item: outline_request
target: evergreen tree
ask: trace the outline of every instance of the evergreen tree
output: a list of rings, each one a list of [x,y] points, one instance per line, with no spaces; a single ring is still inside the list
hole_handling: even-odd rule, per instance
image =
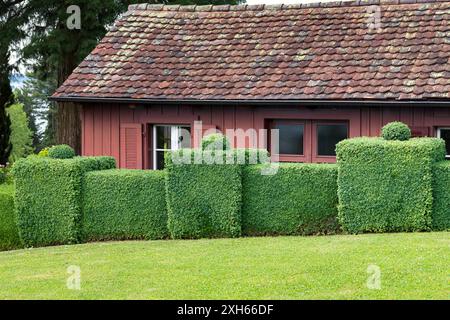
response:
[[[26,113],[29,120],[29,127],[33,134],[33,148],[38,152],[43,148],[56,144],[55,135],[55,124],[56,104],[53,102],[48,100],[48,97],[56,90],[56,82],[53,78],[49,77],[44,81],[39,79],[39,75],[32,73],[28,73],[27,78],[22,87],[14,92],[17,102],[23,104],[25,113]]]
[[[24,37],[24,32],[18,27],[24,23],[27,12],[24,8],[26,1],[22,0],[4,0],[0,2],[0,90],[0,164],[5,165],[8,161],[9,156],[12,148],[10,141],[11,128],[10,128],[11,122],[6,112],[6,108],[13,103],[13,96],[10,81],[10,76],[12,71],[12,67],[10,63],[10,53],[14,44]]]
[[[11,123],[11,133],[10,140],[12,145],[12,149],[9,158],[9,162],[12,163],[21,158],[32,154],[34,150],[32,146],[32,133],[28,125],[28,118],[21,104],[13,104],[7,108],[7,113],[9,116]]]
[[[90,52],[105,34],[108,28],[120,14],[126,11],[129,4],[144,2],[140,0],[28,0],[24,2],[20,0],[9,0],[13,2],[18,2],[25,5],[22,16],[28,16],[27,25],[30,43],[24,48],[23,53],[24,58],[32,62],[34,71],[39,71],[40,79],[44,81],[50,78],[56,79],[57,86],[62,84],[77,66]],[[79,154],[81,147],[81,125],[79,116],[80,112],[78,104],[64,102],[58,104],[56,116],[56,142],[71,145]],[[174,0],[160,1],[154,0],[155,3],[160,2],[168,4],[234,4],[240,1],[232,0]],[[74,12],[68,12],[68,8],[74,5],[80,7],[80,28],[69,28],[67,22]]]
[[[6,112],[6,107],[10,105],[12,101],[12,92],[9,80],[9,75],[10,71],[9,64],[9,55],[5,48],[0,47],[0,57],[0,67],[0,165],[6,165],[11,151],[10,135],[11,131],[10,127],[11,123],[9,117]]]

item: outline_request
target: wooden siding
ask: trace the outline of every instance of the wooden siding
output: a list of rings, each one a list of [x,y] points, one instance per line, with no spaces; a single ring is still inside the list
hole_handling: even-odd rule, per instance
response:
[[[166,105],[129,105],[107,104],[84,104],[82,114],[82,154],[87,156],[98,155],[109,155],[115,157],[120,167],[125,167],[123,151],[127,149],[123,146],[125,139],[121,139],[121,126],[133,124],[143,124],[143,166],[148,168],[151,161],[148,157],[149,131],[145,129],[147,124],[183,124],[193,126],[194,121],[202,121],[203,125],[209,128],[214,127],[221,131],[228,129],[266,129],[268,121],[274,119],[340,120],[349,122],[349,137],[364,136],[378,136],[383,125],[389,122],[398,120],[406,123],[413,128],[414,132],[427,132],[434,137],[437,126],[450,126],[450,108],[438,107],[370,107],[328,108],[293,107],[241,106],[210,106],[198,105],[188,106]],[[250,135],[246,140],[246,146],[257,144],[256,137]]]

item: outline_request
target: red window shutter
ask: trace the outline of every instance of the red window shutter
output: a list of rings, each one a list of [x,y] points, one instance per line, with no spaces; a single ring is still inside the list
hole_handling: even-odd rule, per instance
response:
[[[143,169],[143,155],[142,132],[142,124],[121,124],[120,131],[120,168],[135,169]]]
[[[429,127],[425,127],[414,126],[410,127],[411,131],[412,138],[413,137],[425,137],[429,136]]]

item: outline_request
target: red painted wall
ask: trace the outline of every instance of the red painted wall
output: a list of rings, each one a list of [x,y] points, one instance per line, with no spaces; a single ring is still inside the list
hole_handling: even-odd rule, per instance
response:
[[[120,167],[126,167],[123,153],[125,149],[124,142],[128,140],[121,136],[121,129],[130,128],[130,124],[141,125],[144,133],[141,143],[144,151],[142,155],[136,155],[142,158],[142,165],[146,168],[150,167],[151,160],[146,148],[150,134],[146,129],[146,124],[188,124],[193,126],[194,121],[201,120],[205,126],[214,126],[221,130],[240,128],[246,130],[251,128],[258,129],[266,129],[268,120],[277,119],[339,120],[349,121],[349,137],[379,135],[381,127],[386,123],[397,120],[407,123],[414,130],[419,130],[427,129],[429,135],[434,136],[436,126],[450,126],[450,108],[436,107],[370,107],[328,108],[286,107],[218,106],[206,106],[200,105],[188,106],[166,105],[137,105],[133,106],[114,104],[84,104],[82,114],[82,154],[87,156],[100,155],[109,155],[115,157]],[[255,141],[247,141],[248,144]]]

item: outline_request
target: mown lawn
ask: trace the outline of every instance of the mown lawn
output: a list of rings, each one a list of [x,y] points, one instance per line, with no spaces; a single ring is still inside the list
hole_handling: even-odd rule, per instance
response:
[[[203,240],[112,242],[22,250],[0,253],[0,298],[5,299],[260,299],[449,299],[450,232],[435,233],[395,234],[348,236],[253,238]],[[71,290],[66,287],[67,269],[71,264],[81,267],[81,290]],[[367,269],[372,263],[381,269],[381,289],[368,289],[366,282],[369,276]]]
[[[0,184],[0,192],[5,193],[13,193],[14,191],[14,185],[12,184],[7,184],[3,183],[5,184]]]

